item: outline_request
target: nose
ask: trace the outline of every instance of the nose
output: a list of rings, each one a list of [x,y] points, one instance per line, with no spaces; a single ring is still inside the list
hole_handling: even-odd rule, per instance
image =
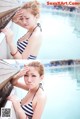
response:
[[[26,25],[27,22],[24,18],[23,20],[23,24]]]
[[[31,83],[32,81],[31,77],[29,76],[28,78],[28,82]]]

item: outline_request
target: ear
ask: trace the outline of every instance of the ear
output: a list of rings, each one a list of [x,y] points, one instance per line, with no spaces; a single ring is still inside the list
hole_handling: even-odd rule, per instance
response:
[[[36,16],[37,20],[40,16],[38,13]]]
[[[41,80],[43,80],[44,76],[43,74],[41,77]]]

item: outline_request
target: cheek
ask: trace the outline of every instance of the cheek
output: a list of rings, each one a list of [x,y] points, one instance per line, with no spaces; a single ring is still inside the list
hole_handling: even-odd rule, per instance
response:
[[[29,21],[31,24],[35,21],[33,19],[29,19]]]
[[[33,22],[36,20],[34,16],[30,18],[30,21]]]
[[[27,82],[27,78],[25,77],[24,76],[24,81]]]
[[[40,83],[41,82],[40,78],[36,78],[36,83]]]

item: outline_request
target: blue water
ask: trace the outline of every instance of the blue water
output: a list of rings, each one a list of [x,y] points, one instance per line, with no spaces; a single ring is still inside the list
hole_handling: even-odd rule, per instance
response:
[[[48,70],[48,72],[46,76],[45,77],[45,81],[44,85],[47,96],[47,101],[45,109],[43,114],[43,118],[41,119],[80,119],[80,66],[72,66],[74,67],[69,67],[59,68]]]
[[[41,17],[41,22],[43,33],[43,39],[44,39],[38,56],[39,59],[57,59],[55,60],[60,59],[79,59],[80,57],[80,15],[72,14],[61,13],[53,12],[42,12]]]

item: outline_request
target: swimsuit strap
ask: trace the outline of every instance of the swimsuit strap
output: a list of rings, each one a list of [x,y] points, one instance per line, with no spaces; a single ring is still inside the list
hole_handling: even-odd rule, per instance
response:
[[[42,29],[40,23],[37,23],[37,25],[33,30],[28,38],[29,39],[33,33],[36,28],[39,27],[40,27],[40,31],[42,32]],[[28,32],[29,32],[29,31],[28,30]]]
[[[37,26],[40,27],[40,31],[42,32],[42,29],[40,23],[37,23]]]
[[[32,102],[36,94],[40,87],[41,86],[39,86],[34,95],[32,99]]]
[[[33,30],[28,38],[29,39],[30,38],[34,31],[37,27],[37,25]],[[28,30],[28,32],[29,32],[29,31]]]

